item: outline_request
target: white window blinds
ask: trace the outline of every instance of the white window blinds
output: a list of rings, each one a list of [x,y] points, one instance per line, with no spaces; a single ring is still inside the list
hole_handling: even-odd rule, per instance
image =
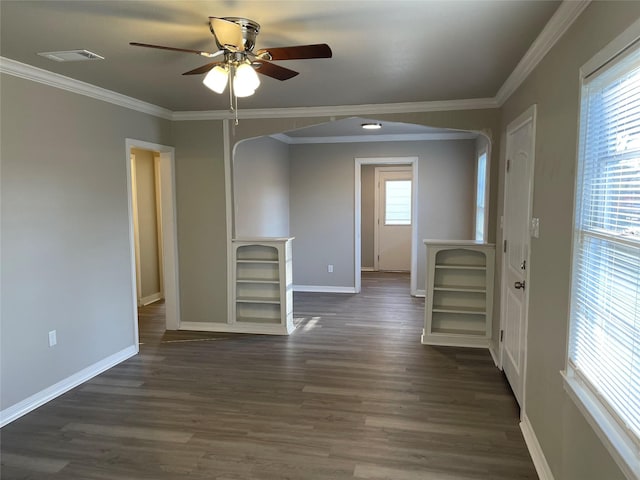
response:
[[[582,93],[574,243],[569,351],[569,368],[598,399],[636,446],[640,446],[640,48],[606,66],[584,82]]]

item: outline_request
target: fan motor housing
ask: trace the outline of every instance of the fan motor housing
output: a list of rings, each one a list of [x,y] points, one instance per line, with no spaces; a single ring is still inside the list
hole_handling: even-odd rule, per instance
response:
[[[245,51],[252,51],[255,45],[256,39],[260,29],[260,25],[256,22],[252,20],[240,17],[219,17],[224,20],[235,23],[240,26],[242,30],[243,43]],[[210,17],[209,24],[211,33],[213,34],[218,48],[222,49],[225,47],[219,44],[213,28],[212,22]]]

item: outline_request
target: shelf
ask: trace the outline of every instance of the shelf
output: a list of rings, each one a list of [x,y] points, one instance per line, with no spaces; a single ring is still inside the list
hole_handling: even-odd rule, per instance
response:
[[[461,265],[445,264],[436,264],[434,269],[438,269],[461,270],[471,270],[486,271],[486,266],[482,265],[467,265],[459,264]]]
[[[265,284],[276,284],[276,285],[280,284],[280,281],[276,279],[275,280],[257,279],[236,279],[237,283],[244,283]]]
[[[433,289],[435,291],[446,291],[455,292],[476,293],[486,293],[486,287],[480,286],[470,286],[448,285],[435,285]]]
[[[463,307],[445,306],[441,306],[435,305],[431,308],[433,313],[450,313],[454,314],[475,315],[486,315],[486,311],[484,309],[480,309],[471,307]]]
[[[237,259],[237,263],[246,263],[253,264],[251,263],[260,264],[279,264],[279,261],[277,260],[254,259]]]
[[[233,239],[234,280],[232,284],[232,316],[228,323],[235,324],[234,328],[244,332],[283,334],[287,335],[294,330],[292,301],[293,297],[290,289],[292,274],[292,253],[291,238],[258,238],[254,239]]]
[[[422,337],[422,344],[476,347],[488,347],[493,319],[493,283],[495,252],[495,245],[466,241],[425,241],[427,252],[427,259],[425,313],[425,325]]]
[[[466,336],[470,335],[473,336],[485,336],[485,330],[462,329],[444,328],[432,328],[432,334],[441,335],[446,335],[457,336],[455,335]]]
[[[267,304],[273,304],[280,305],[280,298],[272,298],[250,297],[239,296],[235,299],[237,303],[244,303]]]

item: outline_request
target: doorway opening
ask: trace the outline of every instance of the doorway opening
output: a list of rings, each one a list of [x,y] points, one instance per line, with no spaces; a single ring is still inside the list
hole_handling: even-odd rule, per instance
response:
[[[354,273],[356,294],[361,291],[361,282],[364,259],[364,270],[410,271],[410,293],[415,296],[417,292],[417,228],[412,216],[417,210],[418,187],[415,181],[418,177],[418,157],[381,157],[377,158],[355,158],[355,234],[355,269]],[[363,207],[373,207],[373,217],[365,212],[363,217]],[[370,180],[373,170],[373,185]],[[365,232],[373,230],[370,235]],[[372,192],[374,197],[371,203]]]
[[[175,156],[173,147],[126,138],[126,165],[132,276],[132,304],[136,345],[139,341],[138,307],[154,303],[164,298],[164,319],[163,329],[172,330],[179,330],[180,322],[178,287],[178,266],[175,185]]]

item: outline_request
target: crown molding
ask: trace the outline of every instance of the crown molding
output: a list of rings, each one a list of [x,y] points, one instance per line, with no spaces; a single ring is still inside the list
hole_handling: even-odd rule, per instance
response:
[[[64,90],[83,95],[137,111],[165,119],[171,120],[173,115],[173,111],[158,106],[87,83],[4,57],[0,57],[0,72]]]
[[[449,100],[439,101],[377,104],[331,106],[278,108],[266,109],[252,109],[238,110],[238,119],[290,118],[363,115],[376,114],[411,113],[463,110],[492,109],[499,108],[494,98],[477,98],[475,99]],[[217,110],[215,111],[188,111],[174,112],[172,119],[176,121],[207,120],[221,120],[234,118],[234,112]]]
[[[499,90],[494,99],[498,107],[502,106],[524,81],[550,50],[564,34],[589,4],[592,0],[564,0],[528,50]]]
[[[269,136],[274,139],[290,145],[307,144],[325,144],[348,143],[392,142],[397,141],[403,142],[441,140],[453,140],[476,139],[479,135],[471,132],[452,132],[429,133],[407,134],[391,134],[369,135],[339,136],[317,137],[292,137],[285,134],[276,134]]]

